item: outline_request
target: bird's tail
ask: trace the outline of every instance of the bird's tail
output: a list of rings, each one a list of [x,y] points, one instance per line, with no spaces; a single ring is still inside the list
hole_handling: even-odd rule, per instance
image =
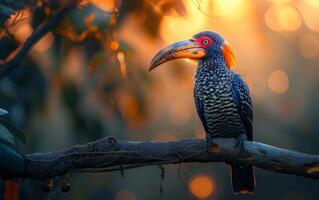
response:
[[[231,163],[230,168],[231,177],[233,189],[235,194],[254,194],[255,180],[254,170],[252,165],[247,165],[236,163]]]

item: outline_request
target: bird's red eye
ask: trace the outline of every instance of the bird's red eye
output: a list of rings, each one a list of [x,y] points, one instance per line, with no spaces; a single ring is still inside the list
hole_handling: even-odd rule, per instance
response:
[[[207,47],[213,44],[214,42],[210,37],[206,36],[203,36],[196,39],[196,40],[201,46],[206,48]]]
[[[202,43],[205,45],[206,45],[210,42],[209,41],[205,39],[205,41],[204,39]]]

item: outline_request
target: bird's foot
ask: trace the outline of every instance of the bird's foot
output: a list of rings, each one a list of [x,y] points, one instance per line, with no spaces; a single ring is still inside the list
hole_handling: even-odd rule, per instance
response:
[[[217,146],[213,141],[213,137],[209,135],[206,135],[206,142],[207,148],[207,152],[210,153],[212,148],[216,146]]]
[[[235,149],[237,149],[239,155],[243,154],[245,150],[245,140],[247,140],[247,136],[245,134],[241,134],[237,137],[239,138],[236,138]]]

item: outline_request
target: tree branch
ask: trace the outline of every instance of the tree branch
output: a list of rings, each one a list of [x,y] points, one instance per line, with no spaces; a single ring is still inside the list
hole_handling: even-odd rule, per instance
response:
[[[261,143],[248,141],[245,142],[245,152],[240,156],[234,147],[235,143],[235,139],[214,139],[215,146],[210,147],[210,153],[207,152],[207,148],[205,140],[199,139],[190,139],[162,142],[152,142],[154,141],[142,142],[118,140],[112,137],[107,137],[84,145],[73,146],[69,149],[55,152],[30,154],[25,156],[25,163],[26,165],[24,177],[39,180],[51,179],[55,177],[64,175],[70,172],[92,172],[119,171],[125,169],[153,165],[174,164],[186,162],[224,162],[228,163],[234,161],[242,163],[251,164],[263,169],[275,172],[295,175],[315,179],[319,179],[319,155],[315,155],[307,154],[275,147]]]

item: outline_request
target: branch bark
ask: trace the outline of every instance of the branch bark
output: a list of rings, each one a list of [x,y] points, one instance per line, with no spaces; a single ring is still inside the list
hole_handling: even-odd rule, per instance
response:
[[[251,164],[263,169],[275,172],[295,175],[315,179],[319,179],[319,155],[313,155],[275,147],[261,143],[248,141],[245,142],[245,150],[243,154],[239,155],[235,146],[235,139],[214,139],[215,146],[210,147],[210,151],[208,154],[205,140],[199,139],[189,139],[161,142],[148,141],[142,142],[118,140],[112,137],[107,137],[84,145],[73,146],[69,149],[55,152],[30,154],[25,156],[25,163],[26,165],[24,177],[39,180],[51,179],[55,177],[64,175],[70,172],[91,172],[120,171],[124,169],[153,165],[174,164],[188,162],[224,162],[228,163],[234,161],[242,163]]]

